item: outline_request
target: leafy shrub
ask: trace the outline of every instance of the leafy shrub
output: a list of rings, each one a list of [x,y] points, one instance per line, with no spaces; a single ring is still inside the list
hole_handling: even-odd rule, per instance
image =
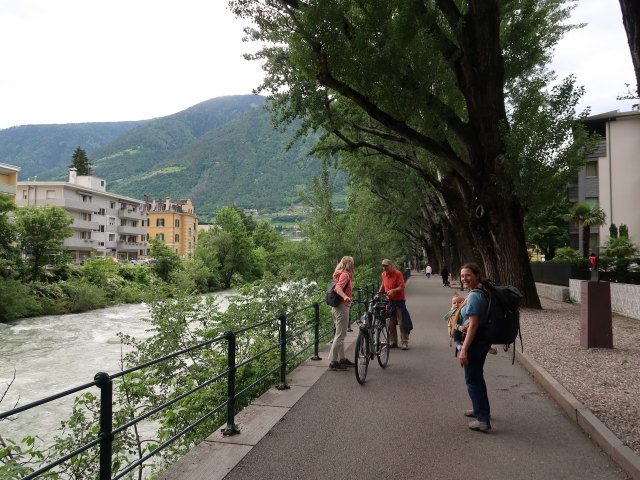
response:
[[[557,249],[556,250],[556,254],[554,260],[562,261],[583,259],[583,255],[577,250],[573,249],[569,247],[562,247]]]
[[[105,283],[109,277],[119,276],[119,266],[112,257],[94,257],[85,261],[81,269],[82,278],[96,285],[101,285]]]
[[[69,281],[67,282],[62,282],[61,286],[68,298],[68,311],[75,313],[104,307],[108,304],[106,294],[104,289],[85,281]]]
[[[40,311],[39,306],[36,300],[30,293],[29,287],[16,280],[9,279],[7,280],[0,279],[0,321],[8,321],[32,315],[37,315]]]

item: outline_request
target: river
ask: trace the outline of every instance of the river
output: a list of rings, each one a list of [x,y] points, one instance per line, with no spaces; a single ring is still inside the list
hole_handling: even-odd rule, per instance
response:
[[[121,332],[139,339],[148,338],[151,334],[148,330],[149,324],[143,320],[149,313],[146,304],[125,304],[82,313],[28,318],[0,324],[0,399],[15,374],[15,379],[0,406],[0,412],[12,409],[17,401],[23,405],[92,381],[96,373],[102,371],[112,374],[121,370],[120,363],[122,347],[116,333]],[[14,421],[0,421],[0,433],[3,437],[18,440],[28,434],[37,435],[46,441],[51,440],[60,426],[60,420],[69,418],[73,395],[17,415]],[[232,291],[216,292],[220,298],[229,295]],[[93,388],[93,393],[97,394],[99,389]]]

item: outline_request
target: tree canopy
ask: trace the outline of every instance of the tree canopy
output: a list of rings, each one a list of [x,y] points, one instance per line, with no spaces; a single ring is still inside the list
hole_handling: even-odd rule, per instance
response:
[[[496,0],[481,2],[438,0],[431,2],[370,0],[363,2],[280,0],[233,0],[229,3],[237,15],[252,19],[257,27],[249,32],[251,38],[268,45],[250,58],[262,60],[268,76],[259,89],[269,91],[274,120],[284,126],[302,117],[302,129],[328,132],[316,146],[316,152],[338,159],[342,167],[364,161],[399,165],[387,182],[408,175],[423,185],[414,189],[424,200],[418,203],[424,211],[418,230],[424,230],[423,243],[442,235],[440,226],[450,224],[456,233],[448,235],[459,257],[480,263],[492,279],[520,286],[530,306],[540,305],[529,266],[523,227],[523,214],[544,204],[545,196],[575,174],[591,144],[574,109],[581,92],[571,77],[550,88],[555,76],[545,69],[555,45],[572,26],[566,24],[572,6],[569,0]],[[398,214],[416,204],[416,196],[410,195],[413,203],[393,204]]]

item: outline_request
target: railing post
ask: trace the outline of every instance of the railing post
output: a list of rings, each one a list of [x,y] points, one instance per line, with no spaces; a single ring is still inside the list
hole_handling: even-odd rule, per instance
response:
[[[100,389],[100,431],[98,437],[100,439],[99,450],[99,480],[110,480],[112,475],[112,451],[113,437],[112,433],[113,415],[113,388],[112,381],[108,373],[103,372],[99,372],[93,377]]]
[[[320,311],[320,307],[318,302],[314,302],[313,307],[314,305],[314,354],[310,359],[317,361],[323,359],[319,355],[319,343]]]
[[[234,422],[235,408],[235,387],[236,365],[236,334],[230,330],[225,333],[228,343],[228,370],[227,381],[228,385],[227,392],[227,424],[221,431],[224,436],[228,436],[240,433],[240,430]]]
[[[287,323],[285,314],[282,314],[278,317],[280,322],[279,334],[280,346],[280,382],[276,388],[280,390],[289,389],[289,387],[286,382],[286,344],[287,346],[286,337],[286,325]]]
[[[358,322],[360,322],[360,319],[362,315],[362,304],[360,303],[362,299],[362,291],[360,290],[359,289],[357,293],[358,301]]]

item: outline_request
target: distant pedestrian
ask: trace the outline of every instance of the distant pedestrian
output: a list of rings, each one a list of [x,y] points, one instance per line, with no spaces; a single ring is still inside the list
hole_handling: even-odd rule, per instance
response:
[[[387,293],[387,298],[390,300],[391,312],[388,323],[390,342],[390,348],[394,348],[398,346],[398,337],[396,325],[400,330],[400,345],[403,350],[408,350],[409,334],[413,327],[409,313],[406,307],[405,296],[405,286],[403,274],[398,270],[394,268],[390,259],[383,259],[382,264],[383,272],[381,276],[382,280],[379,290]]]
[[[432,273],[432,268],[430,264],[431,263],[428,263],[425,269],[425,273],[428,280],[429,279]]]
[[[486,357],[492,346],[482,336],[480,329],[480,316],[488,309],[488,300],[484,295],[473,290],[482,286],[482,277],[480,269],[476,264],[468,263],[461,268],[460,277],[461,282],[469,291],[465,304],[460,310],[460,314],[466,324],[465,337],[459,353],[459,362],[464,368],[466,387],[474,409],[464,411],[465,416],[477,418],[468,425],[470,429],[487,433],[491,429],[490,416],[490,408],[486,384],[484,379],[483,370]]]
[[[449,278],[449,272],[445,264],[442,269],[440,273],[442,278],[443,286],[444,287],[446,287],[450,285]]]
[[[590,265],[591,263],[591,268],[592,270],[596,270],[597,266],[597,259],[596,255],[592,252],[591,252],[589,257]]]
[[[348,327],[352,290],[352,277],[354,269],[354,261],[352,257],[348,256],[344,256],[336,266],[333,275],[333,279],[339,281],[334,288],[335,292],[342,297],[341,303],[336,307],[332,307],[332,315],[335,327],[335,333],[329,356],[330,360],[329,369],[336,371],[346,370],[349,367],[355,364],[345,357],[344,341]]]

